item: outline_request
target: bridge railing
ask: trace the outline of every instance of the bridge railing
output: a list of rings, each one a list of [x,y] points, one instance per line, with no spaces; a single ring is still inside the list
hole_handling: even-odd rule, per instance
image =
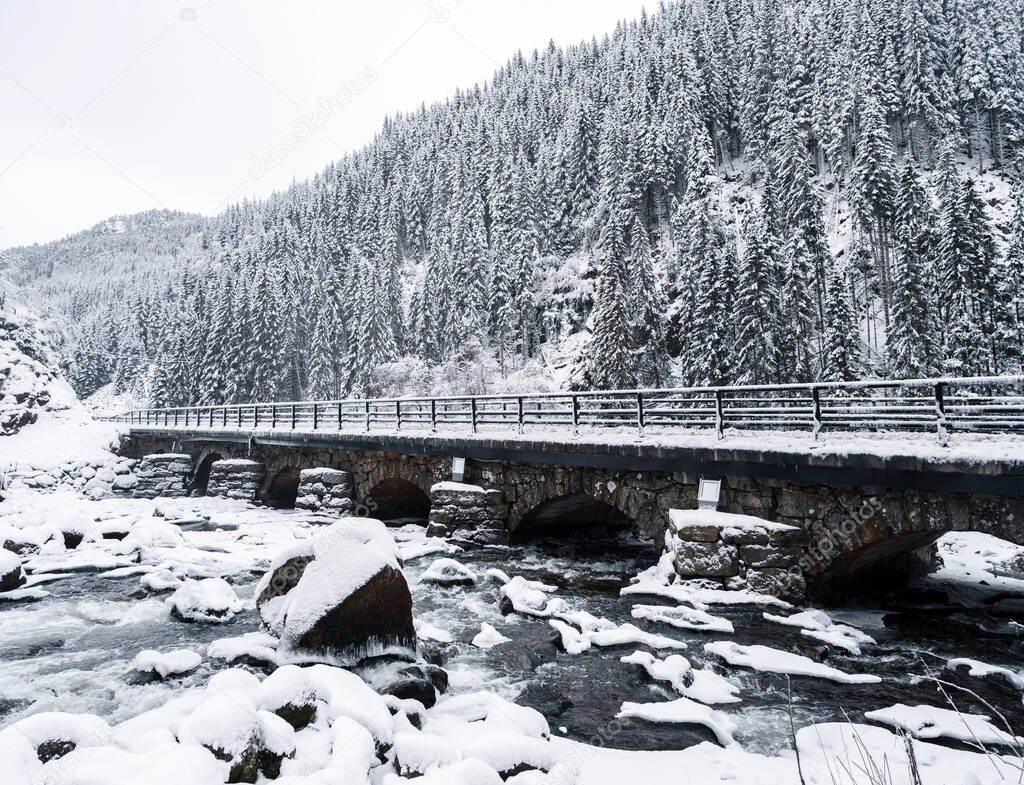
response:
[[[133,424],[194,429],[205,428],[392,431],[458,429],[524,432],[528,430],[634,428],[641,437],[647,428],[713,430],[721,439],[727,429],[747,430],[808,431],[816,438],[824,431],[934,431],[940,443],[945,445],[951,432],[1024,434],[1024,376],[1003,376],[855,382],[572,392],[257,403],[137,409],[107,419]]]

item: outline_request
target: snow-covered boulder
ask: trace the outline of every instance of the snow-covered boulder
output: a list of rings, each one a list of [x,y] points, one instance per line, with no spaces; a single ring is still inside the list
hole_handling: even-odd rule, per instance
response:
[[[348,662],[385,654],[415,655],[416,636],[413,624],[411,595],[398,559],[396,546],[382,523],[373,519],[345,518],[317,536],[278,555],[256,590],[257,604],[264,622],[272,632],[280,636],[283,649],[330,656]]]
[[[48,523],[62,534],[65,547],[69,549],[77,548],[82,542],[96,527],[96,523],[78,510],[70,509],[66,510],[55,510],[51,511]]]
[[[167,599],[173,617],[186,622],[222,623],[228,621],[243,609],[244,604],[230,585],[223,578],[210,578],[201,580],[188,580]]]
[[[14,552],[4,549],[0,549],[0,592],[12,591],[25,583],[25,577],[20,558]]]
[[[78,747],[101,742],[111,737],[113,731],[104,720],[94,714],[73,714],[61,712],[41,712],[15,722],[0,732],[0,748],[27,744],[41,763],[58,759],[72,752]],[[5,771],[3,776],[6,783],[9,772]]]
[[[138,522],[132,527],[122,542],[128,547],[171,547],[184,543],[184,537],[179,527],[174,524],[157,519],[147,519]]]
[[[282,758],[295,754],[294,730],[288,723],[270,712],[259,709],[254,696],[254,690],[226,689],[211,680],[208,697],[181,722],[177,732],[179,743],[200,745],[211,751],[219,760],[230,762],[231,767],[228,782],[255,782],[261,771],[269,780],[279,776]]]
[[[475,585],[477,578],[476,573],[470,568],[454,559],[448,558],[441,558],[434,561],[421,576],[421,581],[446,586],[458,585],[463,586]]]
[[[161,652],[153,650],[143,650],[136,655],[133,662],[133,668],[140,673],[153,675],[163,679],[173,676],[186,674],[196,669],[202,663],[202,657],[196,652],[186,649]]]
[[[261,684],[261,706],[284,720],[296,731],[303,729],[316,719],[317,701],[316,691],[307,671],[297,665],[284,665],[274,670]]]

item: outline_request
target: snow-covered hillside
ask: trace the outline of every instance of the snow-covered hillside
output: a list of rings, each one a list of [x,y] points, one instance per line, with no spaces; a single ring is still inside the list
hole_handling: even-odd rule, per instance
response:
[[[1024,149],[1024,12],[1021,0],[901,0],[730,4],[706,0],[676,0],[593,41],[513,57],[490,81],[432,106],[389,119],[373,142],[269,199],[235,205],[210,220],[162,211],[114,219],[64,241],[9,251],[16,283],[66,323],[70,379],[83,396],[103,387],[168,404],[453,391],[478,392],[529,386],[614,387],[1003,373],[1020,369],[1024,331],[1024,214],[1012,189]]]

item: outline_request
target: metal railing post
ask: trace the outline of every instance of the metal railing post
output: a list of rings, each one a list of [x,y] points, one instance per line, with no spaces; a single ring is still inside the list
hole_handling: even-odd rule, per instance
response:
[[[395,409],[396,423],[395,430],[400,432],[401,426],[401,401],[396,399],[395,404]]]
[[[820,395],[820,389],[815,386],[812,389],[812,399],[813,437],[815,441],[819,440],[822,427],[822,417]]]
[[[297,420],[296,419],[296,405],[291,403],[290,410],[290,427],[293,431],[296,427]]]
[[[470,399],[471,407],[471,422],[472,432],[475,433],[477,432],[477,400],[474,396]]]
[[[343,405],[340,401],[337,404],[337,423],[338,429],[340,432],[343,428]]]
[[[184,426],[187,428],[189,425],[189,409],[186,407],[184,411],[185,415],[185,421]]]
[[[271,428],[275,430],[277,423],[277,406],[272,404],[271,411]]]
[[[645,419],[643,393],[639,391],[636,394],[636,410],[638,433],[639,438],[644,436]]]
[[[369,433],[371,425],[370,408],[370,402],[368,399],[365,403],[365,430]]]
[[[430,401],[430,409],[431,427],[431,431],[436,433],[437,429],[437,420],[436,399],[432,398]]]
[[[259,424],[259,406],[254,404],[253,411],[253,425],[254,429],[258,428]]]
[[[577,395],[572,395],[571,398],[572,424],[574,434],[578,435],[579,431],[579,401]]]
[[[314,431],[318,429],[319,419],[319,406],[316,402],[313,405],[313,429]]]
[[[242,406],[240,405],[236,407],[237,426],[240,430],[242,426]]]
[[[723,394],[721,389],[715,389],[715,410],[716,432],[716,438],[720,441],[724,439],[724,417]]]
[[[944,400],[945,384],[941,382],[935,384],[934,389],[937,437],[940,445],[944,447],[948,445],[948,438],[947,423]]]
[[[522,435],[524,430],[524,405],[523,397],[519,396],[517,399],[517,430],[518,434]]]

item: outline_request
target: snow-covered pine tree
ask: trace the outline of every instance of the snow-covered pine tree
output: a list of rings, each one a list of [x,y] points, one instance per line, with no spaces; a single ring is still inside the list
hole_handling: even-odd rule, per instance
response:
[[[838,381],[853,381],[862,377],[863,369],[859,339],[853,314],[848,298],[849,285],[843,272],[836,267],[833,271],[826,289],[826,318],[823,345],[823,362],[819,377],[821,381],[833,382]]]
[[[757,384],[778,383],[781,375],[780,362],[784,342],[781,333],[782,312],[779,291],[779,239],[771,230],[773,207],[763,198],[748,223],[748,243],[739,260],[736,308],[737,331],[736,344],[736,356],[737,382],[743,384]]]
[[[643,220],[639,216],[635,216],[630,228],[629,255],[626,266],[629,286],[627,295],[633,330],[632,339],[630,344],[635,355],[634,361],[636,384],[643,387],[662,387],[668,384],[670,377],[670,368],[666,337],[666,322],[667,302],[654,269],[647,229]]]

